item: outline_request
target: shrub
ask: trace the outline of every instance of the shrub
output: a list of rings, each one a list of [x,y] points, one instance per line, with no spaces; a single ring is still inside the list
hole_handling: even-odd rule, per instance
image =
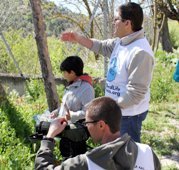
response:
[[[104,96],[104,90],[102,86],[98,83],[94,85],[95,97],[95,98],[99,97]]]
[[[27,168],[25,167],[31,167],[32,170],[33,168],[32,164],[33,166],[32,160],[36,157],[34,156],[36,155],[31,152],[31,144],[27,142],[27,137],[29,134],[30,130],[30,126],[28,126],[26,121],[23,118],[20,113],[9,105],[5,105],[10,108],[6,109],[0,109],[1,116],[0,117],[0,122],[1,126],[0,131],[1,136],[0,139],[0,169],[7,169],[22,170]],[[13,120],[9,117],[10,115],[14,115]]]
[[[32,100],[35,101],[41,96],[45,95],[44,85],[42,80],[34,79],[34,80],[32,79],[28,81],[26,81],[26,99]]]
[[[158,51],[155,56],[156,60],[155,65],[152,82],[151,85],[151,102],[173,101],[176,102],[178,99],[177,95],[179,94],[178,87],[177,89],[178,84],[175,83],[173,79],[173,73],[175,68],[173,64],[172,65],[172,60],[176,58],[177,54],[178,53],[169,53],[169,54],[163,51]],[[178,90],[178,94],[177,92]]]
[[[179,29],[177,29],[179,25],[177,21],[169,21],[169,28],[170,38],[173,48],[177,49],[178,47],[179,49]]]

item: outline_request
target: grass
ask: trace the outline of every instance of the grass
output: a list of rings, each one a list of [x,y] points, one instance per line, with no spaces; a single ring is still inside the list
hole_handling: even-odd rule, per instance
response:
[[[32,116],[37,113],[41,113],[48,107],[44,103],[44,98],[40,98],[36,101],[32,101],[27,98],[14,95],[12,95],[10,99],[11,105],[12,107],[8,109],[6,113],[2,110],[1,111],[1,136],[6,142],[1,143],[1,149],[2,153],[0,157],[1,167],[5,166],[9,168],[9,169],[14,166],[18,167],[18,169],[22,169],[26,168],[27,163],[29,168],[29,169],[33,169],[33,165],[36,151],[37,147],[34,151],[30,142],[28,144],[22,140],[23,131],[18,137],[16,136],[17,132],[16,132],[21,126],[25,127],[25,124],[27,124],[33,133],[33,125]],[[143,122],[142,138],[142,142],[150,145],[154,150],[160,158],[167,156],[172,156],[174,152],[179,153],[179,107],[176,103],[163,102],[159,103],[151,103],[149,113],[147,119]],[[14,120],[18,120],[18,124],[13,124],[14,127],[10,126],[12,121],[9,117],[7,113],[10,113],[12,110],[14,115],[18,115]],[[163,166],[163,170],[173,170],[178,169],[176,165]],[[58,158],[60,156],[57,147],[55,153]],[[89,143],[93,144],[90,140]],[[7,127],[8,129],[8,134],[7,131]],[[15,106],[15,110],[13,106]]]
[[[179,159],[179,134],[179,104],[177,103],[169,103],[164,102],[160,103],[151,103],[150,111],[147,118],[144,122],[143,124],[142,137],[142,142],[150,145],[161,159],[167,156],[169,160],[175,152],[178,156],[178,161]],[[179,162],[176,166],[176,164],[166,166],[162,166],[164,170],[174,170],[179,169]],[[162,163],[164,163],[163,160]]]
[[[178,42],[179,38],[179,31],[178,26],[179,28],[179,23],[178,22],[173,20],[169,20],[168,22],[170,35],[170,39],[175,49],[177,49],[179,46],[179,40]]]
[[[179,83],[175,83],[172,79],[172,75],[174,71],[174,68],[170,61],[177,56],[178,52],[174,54],[167,54],[160,50],[156,55],[156,67],[155,67],[153,79],[151,87],[151,101],[149,113],[143,124],[142,137],[142,142],[150,145],[161,159],[166,156],[171,158],[174,153],[179,154],[179,95]],[[35,156],[38,146],[34,149],[32,144],[27,140],[27,136],[33,133],[34,127],[32,117],[36,114],[43,113],[47,108],[45,93],[43,89],[43,84],[38,81],[30,81],[32,82],[29,86],[30,92],[20,98],[15,92],[8,96],[9,101],[7,107],[0,107],[0,126],[1,124],[0,133],[1,133],[0,140],[0,169],[19,169],[17,170],[26,169],[34,169],[34,162]],[[94,63],[94,68],[86,70],[84,71],[92,74],[92,76],[96,76],[96,74],[101,74],[102,72],[98,73],[97,67]],[[96,97],[105,95],[101,89],[100,85],[96,85],[95,88]],[[165,170],[176,170],[178,165],[173,164],[162,167]],[[63,94],[64,87],[60,86],[57,89],[60,99]],[[57,159],[60,157],[58,147],[56,147],[55,152]],[[90,141],[88,141],[90,145],[94,144]]]

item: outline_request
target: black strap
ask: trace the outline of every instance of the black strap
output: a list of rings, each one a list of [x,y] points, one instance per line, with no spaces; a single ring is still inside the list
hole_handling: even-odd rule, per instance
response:
[[[55,143],[55,140],[52,138],[44,137],[43,140],[47,140],[52,142]]]

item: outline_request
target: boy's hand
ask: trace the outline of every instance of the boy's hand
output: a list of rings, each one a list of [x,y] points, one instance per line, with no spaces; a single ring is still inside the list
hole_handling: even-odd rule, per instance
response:
[[[58,115],[59,109],[56,109],[50,113],[49,117],[52,119],[56,118]]]

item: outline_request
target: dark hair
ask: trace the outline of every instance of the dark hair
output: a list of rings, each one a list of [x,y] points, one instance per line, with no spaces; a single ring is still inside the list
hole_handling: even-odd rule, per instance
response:
[[[86,110],[87,108],[88,113],[90,118],[94,120],[102,120],[107,123],[109,127],[111,132],[114,133],[120,130],[121,112],[121,110],[119,106],[116,102],[116,101],[109,97],[100,97],[95,99],[88,104]]]
[[[83,74],[83,69],[84,65],[82,59],[80,57],[76,56],[70,56],[68,57],[61,63],[60,68],[61,71],[68,71],[66,72],[74,71],[77,76],[79,76]]]
[[[135,32],[140,30],[141,28],[142,30],[143,16],[143,11],[139,4],[133,2],[130,2],[126,3],[120,6],[119,9],[121,13],[121,18],[125,20],[130,20],[131,22],[133,32],[134,30]]]

